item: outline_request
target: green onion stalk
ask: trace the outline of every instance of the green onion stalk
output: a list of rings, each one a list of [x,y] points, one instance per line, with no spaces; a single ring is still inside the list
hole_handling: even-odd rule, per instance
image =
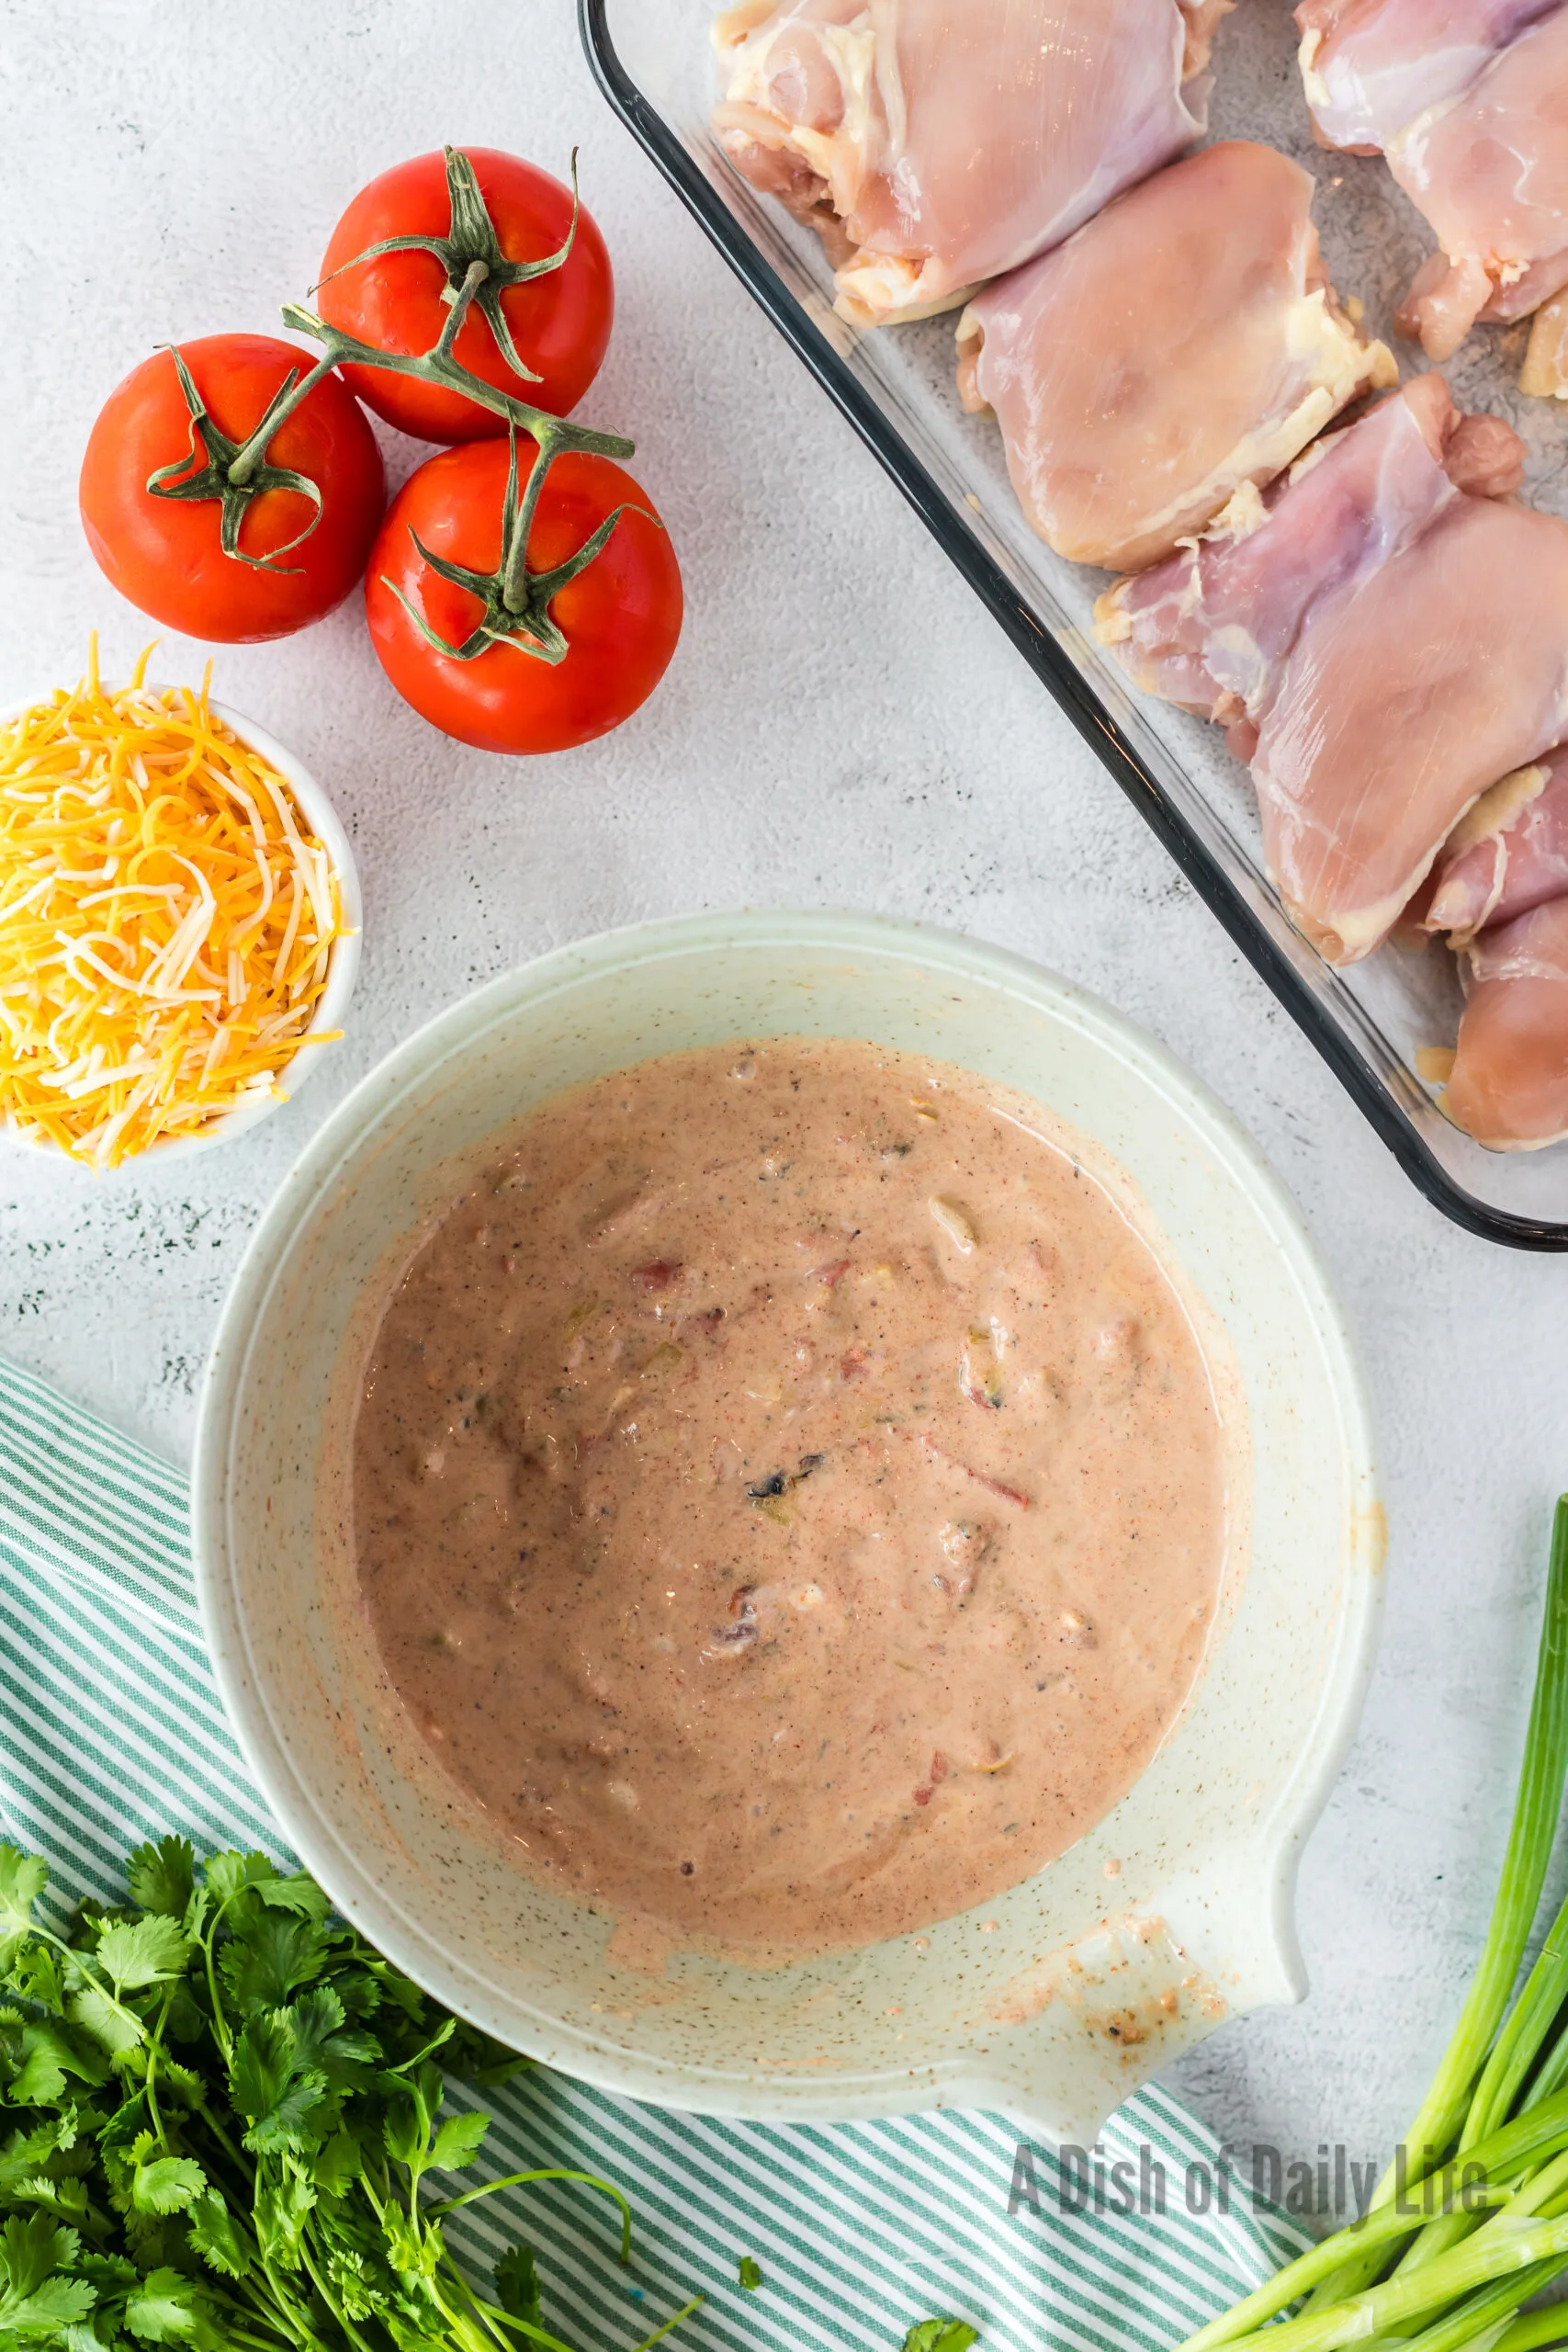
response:
[[[1186,2340],[1179,2352],[1229,2352],[1267,2334],[1267,2352],[1327,2352],[1371,2337],[1398,2339],[1403,2352],[1525,2352],[1568,2338],[1568,2304],[1525,2312],[1521,2308],[1568,2271],[1568,1902],[1556,1915],[1524,1984],[1514,1997],[1560,1821],[1568,1761],[1568,1495],[1556,1505],[1535,1686],[1511,1830],[1480,1965],[1431,2085],[1364,2215],[1287,2265],[1270,2280]]]

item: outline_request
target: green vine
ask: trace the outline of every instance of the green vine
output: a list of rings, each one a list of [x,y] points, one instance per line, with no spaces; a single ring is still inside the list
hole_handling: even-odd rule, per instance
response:
[[[245,448],[255,443],[257,454],[244,472],[236,469],[243,447],[224,434],[209,413],[178,346],[170,347],[191,422],[188,451],[179,458],[154,470],[145,485],[151,494],[177,501],[218,501],[220,505],[220,546],[224,554],[258,569],[280,568],[277,561],[311,534],[321,517],[322,495],[317,483],[300,471],[266,462],[264,451],[282,422],[299,401],[292,396],[303,371],[291,368]],[[279,548],[260,556],[251,555],[239,547],[239,530],[251,498],[267,490],[292,490],[311,500],[314,511],[301,531]],[[185,469],[197,463],[203,450],[208,462],[190,474]],[[320,377],[316,369],[308,379],[312,383]]]
[[[566,237],[557,253],[529,263],[510,262],[502,250],[469,159],[448,144],[444,150],[450,217],[448,231],[443,237],[415,232],[393,236],[372,245],[330,274],[324,284],[365,262],[400,251],[426,251],[441,262],[448,279],[441,299],[451,306],[465,290],[485,317],[502,356],[516,374],[530,382],[543,380],[518,355],[500,301],[502,291],[563,267],[574,245],[581,214],[575,149],[571,156],[572,215]]]
[[[266,454],[277,432],[323,379],[344,362],[407,377],[455,392],[505,420],[512,446],[502,564],[495,575],[479,574],[434,557],[415,538],[422,559],[442,576],[473,591],[484,605],[483,616],[460,648],[448,647],[394,590],[428,641],[455,659],[471,660],[493,643],[505,641],[553,664],[564,659],[568,644],[547,610],[551,597],[599,555],[626,507],[618,507],[573,557],[547,573],[530,574],[526,562],[528,535],[549,467],[567,450],[624,459],[635,453],[632,440],[561,418],[490,383],[455,357],[455,341],[470,309],[480,311],[507,365],[526,380],[540,380],[517,353],[500,302],[505,289],[563,267],[575,243],[580,214],[575,151],[572,159],[573,209],[566,239],[554,254],[526,264],[505,258],[468,157],[448,145],[445,153],[450,219],[445,236],[409,234],[375,243],[332,275],[396,250],[427,250],[441,261],[448,278],[441,297],[449,312],[436,342],[423,355],[397,354],[366,343],[295,302],[282,305],[283,323],[322,345],[322,356],[309,370],[290,369],[249,436],[236,443],[211,418],[179,347],[171,347],[191,423],[188,449],[150,475],[144,488],[154,497],[220,503],[221,551],[257,569],[279,568],[278,559],[301,545],[320,525],[323,501],[319,484],[301,471],[273,465]],[[257,557],[239,547],[240,528],[251,500],[267,490],[292,490],[312,501],[315,511],[302,529],[282,547]],[[523,494],[517,491],[516,435],[520,431],[534,440],[537,450]]]
[[[570,645],[548,608],[555,595],[591,564],[602,551],[624,512],[633,511],[663,528],[649,511],[623,501],[572,555],[546,572],[532,572],[526,560],[532,523],[546,476],[557,452],[543,435],[525,485],[520,490],[515,428],[510,430],[510,459],[502,512],[502,560],[493,573],[484,573],[434,555],[411,529],[410,537],[423,561],[440,577],[471,593],[483,605],[480,617],[460,645],[453,645],[437,633],[389,577],[381,578],[427,643],[448,659],[471,662],[495,644],[509,644],[554,666],[565,659]]]

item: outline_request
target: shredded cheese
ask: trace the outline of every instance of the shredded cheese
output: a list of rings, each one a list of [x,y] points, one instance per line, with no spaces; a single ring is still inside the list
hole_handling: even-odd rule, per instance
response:
[[[210,666],[199,690],[147,688],[145,651],[128,687],[111,692],[100,684],[95,639],[85,678],[0,728],[0,1119],[100,1169],[169,1137],[192,1135],[265,1093],[284,1099],[278,1079],[304,1040],[326,982],[332,945],[344,931],[338,878],[279,774],[209,710]]]

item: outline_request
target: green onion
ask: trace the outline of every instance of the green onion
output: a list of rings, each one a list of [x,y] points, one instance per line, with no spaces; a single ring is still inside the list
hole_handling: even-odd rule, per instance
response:
[[[1568,1495],[1556,1504],[1536,1679],[1517,1795],[1499,1884],[1479,1967],[1442,2060],[1395,2162],[1378,2185],[1366,2214],[1284,2267],[1275,2278],[1188,2339],[1182,2352],[1239,2346],[1268,2326],[1267,2352],[1321,2352],[1392,2330],[1414,2352],[1522,2352],[1568,2335],[1568,2311],[1518,2317],[1519,2306],[1568,2267],[1568,1902],[1559,1913],[1522,1990],[1510,2007],[1559,1825],[1568,1763]],[[1297,2317],[1277,2317],[1298,2303]]]
[[[1438,2311],[1495,2278],[1511,2275],[1513,2309],[1533,2290],[1517,2276],[1542,2262],[1568,2260],[1568,2215],[1544,2221],[1531,2217],[1520,2227],[1509,2227],[1511,2217],[1506,2211],[1463,2245],[1425,2266],[1341,2299],[1329,2307],[1270,2324],[1266,2336],[1269,2352],[1337,2352],[1337,2347],[1364,2337],[1394,2333],[1404,2338],[1414,2332],[1400,2324]],[[1235,2340],[1261,2344],[1262,2336]]]

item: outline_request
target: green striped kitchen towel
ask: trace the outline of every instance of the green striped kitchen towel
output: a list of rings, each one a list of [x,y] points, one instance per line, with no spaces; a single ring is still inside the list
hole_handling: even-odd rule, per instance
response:
[[[487,2099],[498,2118],[485,2148],[495,2173],[547,2165],[608,2174],[630,2195],[638,2225],[633,2264],[623,2269],[604,2214],[586,2193],[556,2182],[527,2192],[526,2222],[476,2219],[454,2250],[479,2270],[519,2233],[537,2248],[550,2329],[592,2352],[630,2345],[696,2291],[708,2299],[677,2338],[693,2352],[893,2352],[913,2323],[932,2314],[964,2316],[980,2329],[984,2352],[1096,2352],[1170,2346],[1265,2277],[1305,2242],[1296,2226],[1232,2193],[1228,2211],[1189,2212],[1191,2185],[1213,2183],[1218,2145],[1173,2099],[1154,2089],[1131,2098],[1105,2131],[1100,2154],[1168,2188],[1165,2214],[1064,2210],[1055,2162],[998,2116],[946,2112],[835,2127],[773,2127],[684,2117],[613,2098],[537,2068]],[[246,1776],[213,1686],[194,1601],[185,1483],[172,1469],[27,1375],[0,1364],[0,1833],[51,1858],[56,1889],[68,1899],[118,1891],[123,1856],[144,1837],[174,1830],[205,1849],[260,1845],[284,1860],[283,1842]],[[739,2256],[761,2265],[761,2290],[739,2289]]]

